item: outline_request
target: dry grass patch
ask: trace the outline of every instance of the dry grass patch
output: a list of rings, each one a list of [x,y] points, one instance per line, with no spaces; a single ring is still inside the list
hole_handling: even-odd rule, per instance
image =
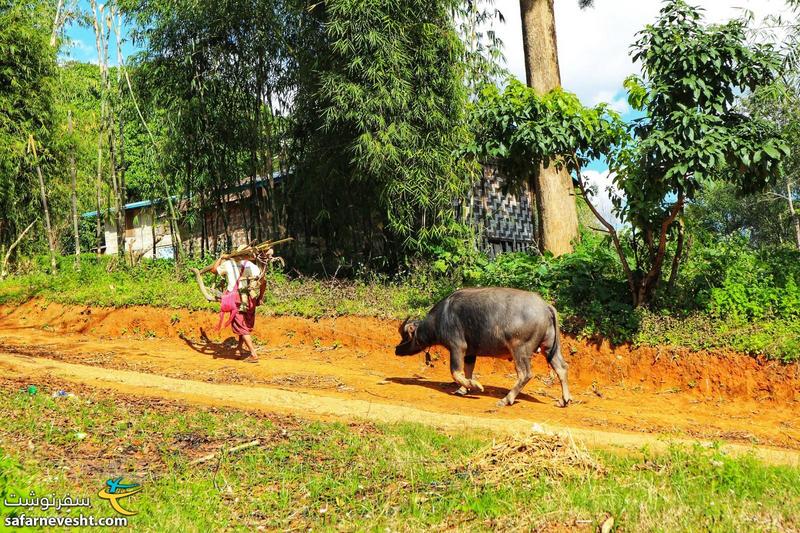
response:
[[[581,476],[604,476],[607,469],[584,448],[580,446],[569,436],[541,433],[532,433],[523,437],[508,437],[496,440],[470,457],[464,465],[459,466],[455,469],[456,473],[469,476],[489,485],[503,484],[532,475],[559,478]]]

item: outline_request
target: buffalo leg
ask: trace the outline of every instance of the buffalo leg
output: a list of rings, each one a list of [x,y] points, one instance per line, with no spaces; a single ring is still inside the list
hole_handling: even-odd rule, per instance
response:
[[[571,397],[569,391],[567,373],[568,375],[568,365],[561,354],[560,347],[557,347],[552,357],[548,358],[548,363],[558,376],[562,390],[562,399],[559,403],[559,407],[566,407],[571,401]],[[544,353],[548,354],[550,352],[543,349]]]
[[[457,348],[455,349],[450,349],[450,360],[451,374],[455,382],[462,387],[468,390],[477,389],[483,393],[484,388],[478,381],[466,378],[464,371],[464,353],[463,349]]]
[[[464,357],[464,366],[465,376],[467,380],[472,380],[473,373],[476,361],[476,355],[468,355]],[[466,395],[468,393],[468,389],[462,385],[453,393],[462,396]]]
[[[513,356],[518,378],[517,382],[503,399],[499,400],[497,405],[501,407],[511,405],[515,402],[516,398],[523,388],[532,378],[531,363],[532,346],[525,344],[516,349]]]

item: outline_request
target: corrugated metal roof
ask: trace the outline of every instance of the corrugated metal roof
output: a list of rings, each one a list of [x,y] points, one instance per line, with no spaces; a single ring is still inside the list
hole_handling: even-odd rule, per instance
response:
[[[124,208],[126,210],[147,207],[153,204],[153,201],[149,200],[143,200],[126,204]],[[223,190],[223,194],[239,192],[248,188],[252,185],[249,184],[245,184]],[[276,182],[280,182],[283,176],[282,171],[273,171],[272,179]],[[97,216],[97,211],[92,211],[90,212],[86,212],[81,215],[84,218],[92,218]],[[267,180],[260,178],[257,182],[257,187],[262,187],[267,184]],[[163,202],[163,199],[155,199],[156,204]],[[171,198],[175,201],[178,197],[173,195]],[[112,213],[116,210],[112,208],[108,212]]]

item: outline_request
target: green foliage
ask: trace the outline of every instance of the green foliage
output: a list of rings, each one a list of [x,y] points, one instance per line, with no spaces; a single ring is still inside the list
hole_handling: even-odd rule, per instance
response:
[[[753,251],[742,238],[721,241],[695,251],[685,266],[682,279],[686,299],[682,303],[684,307],[700,309],[716,317],[741,322],[767,318],[791,319],[800,315],[800,252],[785,248],[769,248]]]
[[[206,216],[220,217],[224,232],[217,247],[229,250],[231,242],[228,214],[222,204],[224,190],[247,183],[254,187],[258,178],[268,179],[279,165],[281,120],[274,109],[286,104],[293,86],[288,83],[289,53],[293,46],[290,28],[297,24],[288,2],[266,0],[216,1],[199,3],[189,0],[174,2],[147,2],[133,0],[122,3],[126,13],[137,22],[135,37],[146,46],[137,58],[134,77],[136,96],[148,122],[145,129],[131,106],[127,112],[133,151],[141,158],[134,170],[132,185],[139,194],[151,199],[176,194],[192,199],[184,222],[199,233],[198,222]],[[272,188],[265,188],[265,195],[251,194],[247,203],[245,224],[249,238],[259,239],[278,234],[279,200]],[[272,227],[266,227],[267,206],[271,215]]]
[[[761,356],[787,363],[797,363],[800,359],[800,322],[795,319],[766,318],[744,323],[740,321],[714,317],[704,312],[697,312],[684,316],[677,317],[661,313],[642,311],[640,327],[632,339],[635,344],[644,345],[669,346],[693,350],[713,350],[717,349],[732,350],[742,353]]]
[[[395,281],[375,275],[356,281],[322,281],[309,278],[290,278],[278,272],[271,274],[261,313],[312,317],[358,315],[399,318],[424,315],[432,305],[461,286],[506,286],[539,292],[559,309],[563,330],[576,335],[607,339],[614,343],[665,344],[697,349],[727,348],[789,362],[800,360],[800,255],[786,248],[754,252],[741,241],[728,241],[704,248],[694,247],[672,294],[654,302],[654,311],[637,310],[628,302],[619,259],[605,240],[586,232],[575,252],[557,258],[523,253],[503,254],[492,260],[470,251],[459,239],[447,240],[429,251],[436,259],[430,264],[415,265]],[[27,272],[0,282],[0,303],[11,303],[39,297],[58,302],[107,306],[148,305],[163,307],[214,310],[217,306],[204,301],[187,270],[176,282],[174,264],[166,260],[144,260],[136,267],[121,266],[116,259],[83,254],[81,271],[76,270],[71,257],[60,258],[58,274],[47,274],[47,258],[43,255],[27,265]],[[189,261],[188,266],[204,266],[199,262]]]
[[[681,230],[672,225],[680,218],[685,202],[693,200],[713,178],[729,183],[740,193],[760,191],[781,177],[781,159],[789,154],[789,147],[782,138],[780,129],[772,122],[750,116],[737,106],[736,93],[753,91],[772,83],[781,60],[770,45],[748,42],[746,19],[734,20],[722,25],[703,25],[700,11],[680,0],[667,2],[655,24],[646,27],[635,44],[633,58],[642,63],[643,78],[631,78],[626,81],[632,107],[645,111],[645,117],[633,124],[634,139],[611,156],[610,163],[620,194],[612,199],[619,215],[631,224],[630,243],[637,264],[631,279],[636,305],[651,303],[659,285],[668,244]]]
[[[786,199],[786,184],[782,183],[761,194],[741,195],[733,184],[713,180],[705,186],[685,210],[686,231],[695,239],[707,244],[711,244],[721,239],[739,238],[744,240],[746,245],[754,249],[775,247],[787,242],[794,242],[794,230]]]
[[[796,205],[800,205],[800,193],[797,176],[800,169],[800,99],[798,88],[781,82],[756,90],[742,102],[749,115],[773,123],[781,132],[782,138],[790,145],[791,153],[782,159],[784,177],[773,182],[765,191],[743,195],[736,184],[721,180],[710,181],[686,208],[687,229],[694,239],[699,239],[708,244],[716,242],[721,238],[746,238],[747,244],[753,249],[770,249],[791,241],[800,249],[794,220],[789,207],[790,200]]]
[[[506,62],[502,52],[504,44],[493,26],[493,22],[505,23],[505,19],[501,11],[494,7],[494,0],[476,0],[478,1],[459,2],[455,4],[455,19],[456,29],[463,45],[463,60],[465,71],[464,81],[468,91],[469,100],[474,100],[485,86],[494,84],[496,80],[508,76],[508,71],[501,65]]]
[[[495,86],[486,87],[482,92],[481,98],[473,113],[472,120],[476,131],[475,143],[464,148],[466,153],[481,159],[487,158],[496,159],[504,166],[507,174],[517,179],[526,179],[539,168],[540,163],[549,166],[551,162],[565,165],[570,171],[579,172],[589,161],[607,155],[613,147],[623,142],[626,134],[625,127],[618,114],[603,103],[591,109],[584,107],[575,95],[557,89],[541,97],[533,89],[511,78],[502,94]]]
[[[734,20],[722,25],[703,25],[700,11],[680,0],[667,2],[655,24],[645,27],[634,46],[633,60],[642,62],[642,78],[629,78],[626,82],[632,107],[647,113],[634,127],[636,142],[617,155],[615,169],[620,173],[617,183],[626,196],[624,204],[619,200],[617,206],[627,219],[643,229],[658,225],[665,218],[663,204],[667,195],[681,193],[692,199],[706,180],[727,171],[726,179],[743,191],[760,190],[778,176],[780,160],[790,152],[773,123],[750,117],[736,107],[736,93],[755,90],[771,83],[780,64],[780,58],[770,45],[748,43],[746,19]]]
[[[656,24],[645,27],[634,46],[634,60],[641,61],[643,76],[625,81],[631,105],[646,114],[632,125],[633,136],[627,135],[619,117],[604,106],[585,109],[575,97],[556,90],[542,97],[520,83],[511,82],[502,95],[492,89],[485,90],[475,112],[476,143],[466,151],[479,157],[496,157],[518,178],[526,178],[542,164],[560,163],[576,174],[582,191],[588,196],[591,192],[583,181],[581,170],[591,159],[606,157],[614,174],[614,182],[621,193],[611,197],[617,215],[631,227],[623,244],[616,228],[602,219],[617,251],[635,306],[651,304],[661,280],[668,244],[678,233],[677,227],[670,230],[687,201],[691,201],[712,176],[733,184],[738,192],[756,192],[775,182],[781,173],[780,162],[790,151],[773,121],[751,117],[736,107],[736,93],[755,90],[773,82],[780,58],[769,45],[748,44],[745,20],[734,20],[723,25],[702,25],[700,11],[679,0],[672,0],[665,5]]]
[[[625,284],[621,281],[621,270],[618,259],[611,249],[587,233],[573,253],[555,258],[524,253],[503,254],[487,265],[477,284],[485,286],[506,286],[539,292],[545,298],[553,302],[561,314],[563,330],[583,336],[604,336],[614,343],[624,342],[634,337],[639,325],[639,315],[627,301]]]
[[[187,260],[177,279],[174,262],[164,259],[144,259],[135,267],[120,264],[118,258],[82,253],[80,270],[75,268],[74,259],[68,256],[60,257],[56,274],[47,274],[48,259],[44,256],[20,261],[17,274],[0,282],[0,305],[24,301],[37,297],[60,303],[120,307],[135,305],[146,305],[179,309],[218,310],[218,304],[207,302],[198,290],[194,277],[188,268],[207,266],[199,260]],[[275,272],[270,275],[263,306],[258,309],[261,314],[294,315],[309,317],[336,316],[349,314],[398,318],[412,312],[416,314],[424,313],[440,293],[430,280],[414,285],[401,285],[382,278],[365,281],[327,281],[303,277],[291,279],[283,274]],[[208,276],[206,282],[211,285],[220,282],[222,278]]]
[[[37,0],[10,1],[2,0],[0,4],[0,212],[4,213],[0,221],[0,244],[10,244],[23,229],[39,215],[41,203],[34,169],[37,162],[41,165],[48,176],[56,166],[56,155],[51,146],[55,125],[56,49],[49,44],[53,16],[52,9],[48,2]],[[31,135],[36,143],[39,159],[35,160],[26,147]]]
[[[19,463],[17,459],[5,450],[4,447],[0,447],[0,500],[4,502],[9,500],[14,501],[27,497],[35,488],[31,486],[32,477],[26,471]],[[17,507],[9,508],[3,505],[4,510],[3,517],[14,517],[24,512]]]
[[[299,56],[300,79],[295,112],[299,174],[304,181],[297,184],[311,219],[320,226],[327,240],[338,247],[348,247],[351,237],[368,241],[354,248],[372,249],[375,236],[363,221],[379,220],[377,238],[390,239],[383,251],[398,251],[392,240],[400,239],[409,250],[416,251],[450,234],[454,217],[452,203],[468,187],[474,168],[456,156],[456,150],[468,135],[464,122],[466,91],[463,82],[463,47],[455,30],[451,14],[457,3],[451,0],[397,2],[385,0],[338,0],[314,5],[307,16],[312,33],[303,39],[311,46]]]

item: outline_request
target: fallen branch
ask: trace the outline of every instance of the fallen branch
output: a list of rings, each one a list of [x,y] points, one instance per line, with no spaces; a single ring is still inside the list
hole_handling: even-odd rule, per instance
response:
[[[6,252],[2,265],[0,269],[0,279],[4,279],[8,274],[6,269],[8,261],[12,252],[18,245],[24,237],[27,232],[33,227],[37,220],[34,220],[23,230],[17,238],[10,246]]]
[[[280,262],[283,266],[285,264],[282,258],[273,256],[274,252],[273,247],[278,244],[282,244],[294,240],[290,237],[274,241],[266,241],[257,245],[251,245],[241,250],[220,256],[219,261],[241,258],[250,259],[262,264],[265,266],[274,262]],[[204,274],[210,271],[214,265],[212,264],[200,270],[200,274]]]
[[[191,465],[195,465],[203,463],[213,459],[219,455],[223,453],[230,454],[239,452],[243,450],[251,448],[260,445],[260,440],[255,440],[234,447],[226,450],[224,448],[212,453],[201,457],[194,460],[189,463]]]

